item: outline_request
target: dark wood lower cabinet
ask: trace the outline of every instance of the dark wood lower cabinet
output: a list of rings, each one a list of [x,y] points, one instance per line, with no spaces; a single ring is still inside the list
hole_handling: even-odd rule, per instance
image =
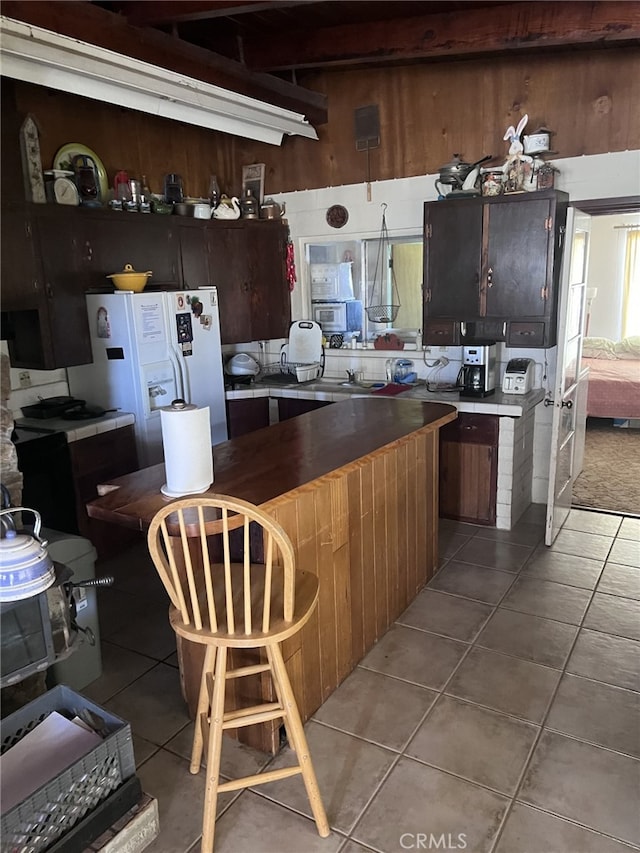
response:
[[[282,421],[328,405],[333,405],[330,401],[308,400],[296,398],[278,398],[278,405],[279,420]]]
[[[496,517],[497,469],[499,416],[459,413],[457,420],[444,426],[440,432],[440,471],[439,475],[440,497],[440,517],[481,524],[495,525]]]
[[[69,444],[75,494],[77,523],[80,535],[90,540],[96,549],[99,559],[111,557],[123,550],[141,535],[136,531],[122,528],[88,517],[86,510],[86,503],[98,497],[97,485],[138,470],[138,461],[135,440],[134,427],[132,425],[101,433]]]
[[[230,439],[258,430],[269,425],[269,397],[264,397],[228,400],[226,404],[228,433]]]

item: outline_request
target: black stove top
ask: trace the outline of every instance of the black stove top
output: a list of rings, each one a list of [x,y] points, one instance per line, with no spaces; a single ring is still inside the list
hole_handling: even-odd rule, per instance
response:
[[[53,436],[61,435],[65,437],[66,443],[66,437],[63,431],[52,429],[27,427],[15,425],[11,435],[11,441],[15,446],[28,442]]]

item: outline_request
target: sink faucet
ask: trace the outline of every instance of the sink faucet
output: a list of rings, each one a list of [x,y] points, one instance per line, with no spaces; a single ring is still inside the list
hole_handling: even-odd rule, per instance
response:
[[[356,374],[355,370],[351,370],[347,369],[346,371],[348,379],[348,383],[351,384],[357,384],[356,378]]]

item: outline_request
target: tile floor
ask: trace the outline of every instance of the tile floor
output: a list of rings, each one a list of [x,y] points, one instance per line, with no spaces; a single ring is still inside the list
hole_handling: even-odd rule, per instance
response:
[[[354,853],[433,849],[464,850],[474,853],[619,853],[640,848],[640,519],[573,510],[552,549],[544,548],[541,509],[535,506],[512,532],[444,521],[441,528],[441,566],[436,576],[307,725],[308,738],[332,830],[328,839],[318,838],[299,777],[220,797],[215,853]],[[203,777],[188,773],[192,729],[180,693],[174,638],[168,624],[166,597],[141,543],[121,559],[97,568],[117,576],[114,588],[99,592],[104,674],[83,692],[132,723],[138,771],[144,790],[158,798],[161,832],[149,853],[198,853],[203,799]],[[272,759],[229,740],[225,745],[221,773],[230,778],[292,761],[288,748]]]

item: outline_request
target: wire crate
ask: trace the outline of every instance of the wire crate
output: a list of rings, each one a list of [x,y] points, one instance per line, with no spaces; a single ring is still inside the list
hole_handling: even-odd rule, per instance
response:
[[[52,712],[57,711],[70,719],[76,716],[99,728],[104,740],[94,748],[1,817],[1,835],[0,850],[4,853],[38,853],[49,847],[135,773],[135,763],[130,725],[64,685],[59,685],[12,714],[2,721],[2,750],[3,754],[32,730]]]

